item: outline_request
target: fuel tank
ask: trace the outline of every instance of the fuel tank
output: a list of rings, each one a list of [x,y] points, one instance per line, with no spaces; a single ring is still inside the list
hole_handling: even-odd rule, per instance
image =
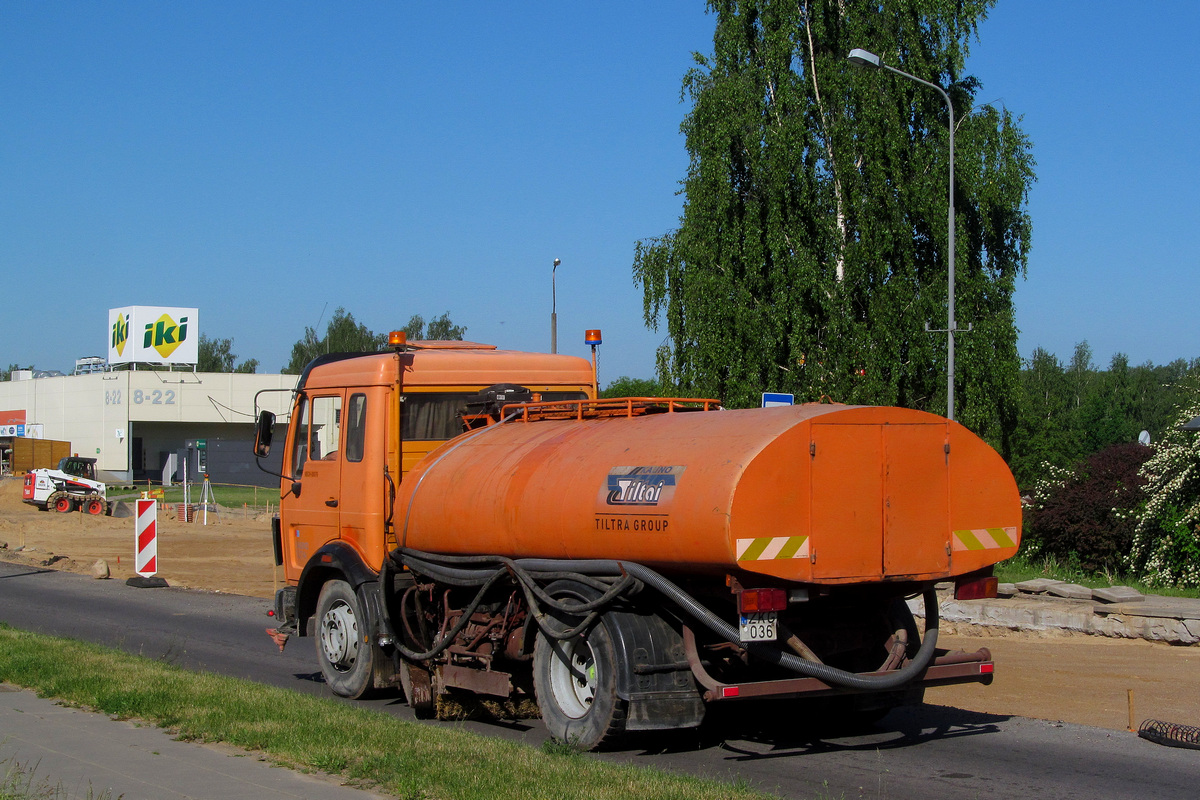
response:
[[[400,544],[430,552],[553,558],[630,560],[668,572],[714,573],[744,571],[802,583],[833,584],[939,579],[971,572],[1016,554],[1020,539],[1021,507],[1015,480],[999,454],[959,423],[925,412],[897,408],[812,404],[762,409],[680,412],[600,419],[516,421],[489,426],[450,441],[418,463],[398,488],[394,515]]]

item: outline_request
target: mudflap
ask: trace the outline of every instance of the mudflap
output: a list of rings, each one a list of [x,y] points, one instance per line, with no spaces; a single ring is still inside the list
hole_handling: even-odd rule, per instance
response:
[[[619,667],[617,675],[617,694],[629,702],[626,731],[661,730],[698,727],[703,720],[705,708],[687,660],[682,636],[658,614],[638,614],[622,611],[611,611],[604,616],[612,636]]]
[[[275,595],[274,614],[278,629],[289,632],[295,632],[297,625],[297,587],[289,585],[277,590]]]

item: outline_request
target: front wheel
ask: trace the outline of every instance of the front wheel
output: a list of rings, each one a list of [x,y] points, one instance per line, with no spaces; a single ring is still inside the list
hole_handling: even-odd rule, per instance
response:
[[[98,498],[93,498],[86,501],[84,508],[88,514],[96,516],[103,515],[105,510],[105,502]]]
[[[376,649],[370,644],[366,617],[352,587],[343,580],[331,580],[323,586],[318,600],[316,616],[316,647],[318,659],[326,682],[336,695],[358,700],[370,693],[374,687],[372,662]]]
[[[629,703],[618,696],[616,685],[616,657],[611,637],[602,621],[583,634],[566,641],[556,640],[539,631],[534,652],[534,684],[541,715],[551,736],[565,743],[586,750],[594,749],[624,732]]]

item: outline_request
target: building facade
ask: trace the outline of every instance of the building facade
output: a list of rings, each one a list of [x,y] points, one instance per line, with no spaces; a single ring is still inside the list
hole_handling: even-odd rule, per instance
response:
[[[278,480],[255,468],[252,450],[257,409],[276,412],[281,423],[286,421],[297,376],[277,374],[210,373],[129,369],[76,375],[34,378],[0,382],[0,409],[24,410],[26,435],[69,441],[73,453],[96,458],[101,480],[118,484],[144,480],[159,481],[172,456],[186,450],[187,442],[212,441],[229,455],[244,451],[245,459],[223,458],[213,464],[209,475],[213,482],[278,485]],[[216,468],[230,474],[212,472]]]

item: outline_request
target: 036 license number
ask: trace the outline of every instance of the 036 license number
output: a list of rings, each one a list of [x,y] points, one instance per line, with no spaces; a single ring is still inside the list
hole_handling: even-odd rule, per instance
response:
[[[741,641],[745,642],[764,641],[775,641],[777,637],[777,611],[740,614],[740,620],[739,633]]]

